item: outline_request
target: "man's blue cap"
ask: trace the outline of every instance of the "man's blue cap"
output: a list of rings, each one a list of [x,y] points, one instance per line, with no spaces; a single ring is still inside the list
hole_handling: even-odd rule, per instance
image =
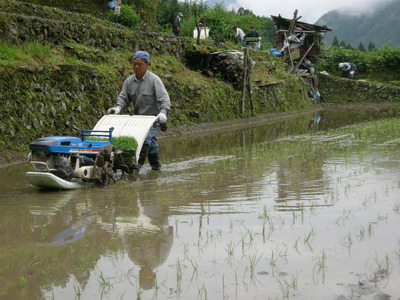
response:
[[[144,51],[137,51],[137,53],[136,51],[132,57],[132,60],[135,60],[136,58],[140,58],[141,60],[145,62],[149,62],[150,61],[150,57],[149,53],[148,53]]]

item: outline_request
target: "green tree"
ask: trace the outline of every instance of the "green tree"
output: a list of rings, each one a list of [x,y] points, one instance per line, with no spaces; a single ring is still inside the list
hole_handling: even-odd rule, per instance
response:
[[[118,22],[123,25],[127,27],[129,27],[133,29],[137,28],[137,27],[139,23],[139,16],[130,6],[126,5],[121,5],[121,11]],[[114,22],[114,13],[115,12],[111,11],[108,14],[108,20],[112,22]]]
[[[178,1],[179,0],[161,0],[158,6],[157,13],[156,12],[157,17],[157,21],[160,26],[164,29],[170,31],[170,27],[173,23],[173,19],[177,14],[180,11],[181,7]]]
[[[352,45],[349,43],[347,43],[345,47],[347,49],[354,49]]]
[[[376,47],[374,43],[373,42],[369,42],[368,47],[368,51],[372,51],[376,49]]]
[[[335,47],[339,47],[339,42],[337,37],[335,36],[332,42],[332,46]]]
[[[341,49],[342,48],[346,48],[347,44],[346,46],[346,43],[342,40],[339,45]]]
[[[358,46],[358,50],[359,50],[363,52],[367,51],[366,50],[365,45],[364,47],[363,43],[360,42]]]

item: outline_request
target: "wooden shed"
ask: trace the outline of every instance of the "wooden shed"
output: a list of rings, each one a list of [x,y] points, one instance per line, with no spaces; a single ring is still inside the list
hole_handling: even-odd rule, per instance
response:
[[[307,59],[314,64],[317,56],[321,53],[321,47],[327,32],[332,31],[332,29],[326,26],[320,26],[302,22],[298,22],[301,17],[297,17],[297,11],[296,9],[293,19],[287,19],[280,16],[271,16],[276,28],[275,37],[275,47],[284,54],[285,59],[290,59],[293,65],[293,61]]]

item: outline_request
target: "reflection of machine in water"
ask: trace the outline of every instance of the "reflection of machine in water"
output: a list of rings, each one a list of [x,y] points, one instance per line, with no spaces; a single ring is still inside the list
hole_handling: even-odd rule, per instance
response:
[[[46,207],[37,208],[29,210],[30,218],[30,226],[34,241],[40,244],[46,244],[62,246],[63,245],[70,244],[83,238],[87,232],[90,224],[96,222],[97,216],[92,213],[87,207],[78,204],[72,200],[79,195],[76,193],[70,192],[70,193],[61,194],[64,196],[57,200]]]
[[[90,270],[94,268],[99,258],[107,251],[113,251],[111,247],[116,242],[124,248],[131,261],[140,268],[139,275],[139,283],[142,289],[148,289],[152,287],[155,281],[154,269],[164,263],[168,256],[173,243],[173,233],[172,226],[169,226],[167,217],[163,212],[163,207],[159,207],[156,196],[146,191],[144,197],[141,193],[127,188],[117,197],[113,194],[107,195],[107,191],[94,190],[90,191],[78,190],[60,194],[62,198],[54,201],[48,206],[34,208],[29,211],[30,219],[31,236],[37,245],[44,246],[62,246],[69,245],[74,252],[79,254],[66,257],[58,262],[54,261],[52,269],[57,271],[63,268],[64,272],[51,272],[63,276],[62,281],[68,280],[65,276],[72,273],[83,288],[87,284],[91,275]],[[84,270],[75,270],[74,266],[80,261],[82,254],[91,258]],[[107,196],[105,202],[98,202],[86,201],[90,198],[96,197],[97,192]],[[83,239],[87,241],[84,248],[80,247]]]

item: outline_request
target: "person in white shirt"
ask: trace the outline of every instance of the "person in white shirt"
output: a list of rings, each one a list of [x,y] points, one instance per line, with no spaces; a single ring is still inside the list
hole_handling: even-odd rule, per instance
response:
[[[235,26],[232,28],[236,35],[242,45],[243,45],[243,42],[245,42],[245,34],[243,30]]]

